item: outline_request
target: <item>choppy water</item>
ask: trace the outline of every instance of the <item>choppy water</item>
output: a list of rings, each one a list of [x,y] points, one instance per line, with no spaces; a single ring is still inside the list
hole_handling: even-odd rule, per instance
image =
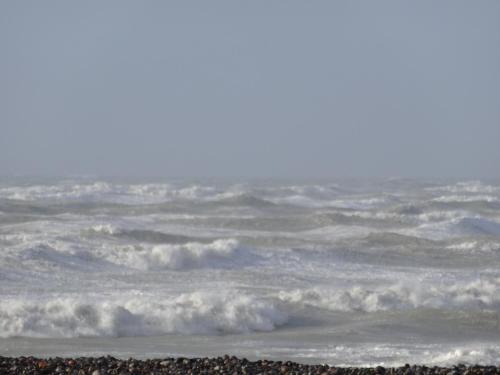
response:
[[[0,355],[36,354],[58,355],[112,353],[119,356],[214,355],[226,353],[342,365],[395,365],[407,362],[446,364],[461,362],[500,364],[500,183],[480,181],[421,181],[396,179],[379,181],[257,181],[251,182],[195,181],[146,182],[82,178],[46,181],[21,179],[0,180]]]

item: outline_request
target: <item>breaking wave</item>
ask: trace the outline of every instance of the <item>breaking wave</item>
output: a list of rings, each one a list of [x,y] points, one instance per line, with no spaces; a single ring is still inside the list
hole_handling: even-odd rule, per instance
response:
[[[84,250],[67,249],[63,248],[58,249],[45,244],[34,245],[18,253],[17,258],[18,262],[31,261],[47,263],[66,269],[79,269],[84,270],[94,268],[100,268],[108,266],[124,266],[131,269],[159,271],[160,270],[187,270],[201,268],[220,268],[242,266],[250,264],[258,258],[247,249],[240,248],[238,241],[234,239],[219,239],[212,242],[205,243],[191,242],[179,244],[166,244],[150,246],[136,246],[130,245],[118,246],[108,246]]]
[[[164,268],[173,269],[187,269],[209,267],[219,267],[226,261],[234,260],[238,247],[238,241],[231,239],[227,240],[217,240],[209,244],[189,243],[182,245],[160,245],[153,247],[151,251],[143,252],[139,252],[140,261],[146,264],[148,269],[160,269]]]
[[[287,322],[287,314],[279,309],[274,302],[235,292],[207,293],[196,292],[172,298],[141,298],[133,297],[127,300],[93,301],[71,298],[58,298],[47,301],[30,302],[23,300],[4,300],[0,302],[0,337],[83,337],[88,336],[109,337],[132,336],[152,336],[175,333],[184,334],[200,334],[241,333],[259,331],[270,331]]]
[[[442,353],[432,355],[432,356],[424,359],[425,363],[432,365],[439,365],[443,366],[446,365],[450,366],[458,363],[462,364],[475,365],[479,364],[488,366],[496,363],[500,363],[500,346],[496,345],[470,345],[469,347],[459,348]]]
[[[129,247],[117,248],[112,251],[108,251],[101,254],[106,259],[116,264],[120,264],[132,268],[148,270],[160,270],[164,269],[177,270],[183,270],[201,268],[223,268],[229,266],[245,265],[246,255],[243,250],[239,248],[238,240],[230,239],[221,239],[207,244],[203,243],[190,242],[183,244],[169,244],[159,245],[137,249]]]
[[[440,309],[491,310],[500,313],[500,279],[484,280],[478,279],[473,282],[441,287],[433,285],[428,287],[404,284],[398,284],[387,287],[370,288],[359,286],[346,289],[324,289],[319,288],[307,289],[301,289],[280,292],[279,297],[283,302],[315,307],[333,311],[362,312],[394,311],[407,310],[419,308]]]

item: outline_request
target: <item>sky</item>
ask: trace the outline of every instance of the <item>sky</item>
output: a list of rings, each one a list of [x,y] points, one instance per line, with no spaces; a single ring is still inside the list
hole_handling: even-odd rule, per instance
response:
[[[0,2],[0,175],[59,175],[221,177],[447,177],[499,178],[500,170],[500,1],[421,0],[417,1],[319,1],[267,0],[245,1],[176,1],[144,0],[28,1],[6,0]]]

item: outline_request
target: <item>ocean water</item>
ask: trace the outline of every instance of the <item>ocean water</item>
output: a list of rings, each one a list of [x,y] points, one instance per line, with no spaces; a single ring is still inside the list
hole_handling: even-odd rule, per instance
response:
[[[0,180],[0,355],[89,355],[110,354],[121,357],[200,356],[230,354],[252,358],[291,359],[299,362],[344,365],[400,365],[408,362],[436,365],[463,363],[500,364],[500,183],[489,181],[414,180],[256,181],[171,180],[167,181],[116,180],[81,177],[49,180],[20,178]]]

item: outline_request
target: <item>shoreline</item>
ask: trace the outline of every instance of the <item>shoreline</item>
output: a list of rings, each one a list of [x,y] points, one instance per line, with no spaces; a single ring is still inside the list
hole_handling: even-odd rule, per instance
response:
[[[367,375],[422,375],[426,374],[439,375],[451,375],[500,374],[500,366],[468,365],[460,364],[448,367],[417,365],[407,365],[400,367],[338,367],[322,364],[311,365],[288,361],[282,361],[260,360],[252,361],[242,358],[227,355],[220,357],[191,358],[179,357],[159,358],[142,360],[133,358],[121,359],[109,356],[99,357],[86,357],[64,358],[60,357],[44,358],[28,356],[10,357],[0,356],[0,374],[47,374],[98,375],[113,374],[120,375],[159,374],[268,374],[295,374],[326,375],[330,374],[343,375],[352,375],[356,374]]]

